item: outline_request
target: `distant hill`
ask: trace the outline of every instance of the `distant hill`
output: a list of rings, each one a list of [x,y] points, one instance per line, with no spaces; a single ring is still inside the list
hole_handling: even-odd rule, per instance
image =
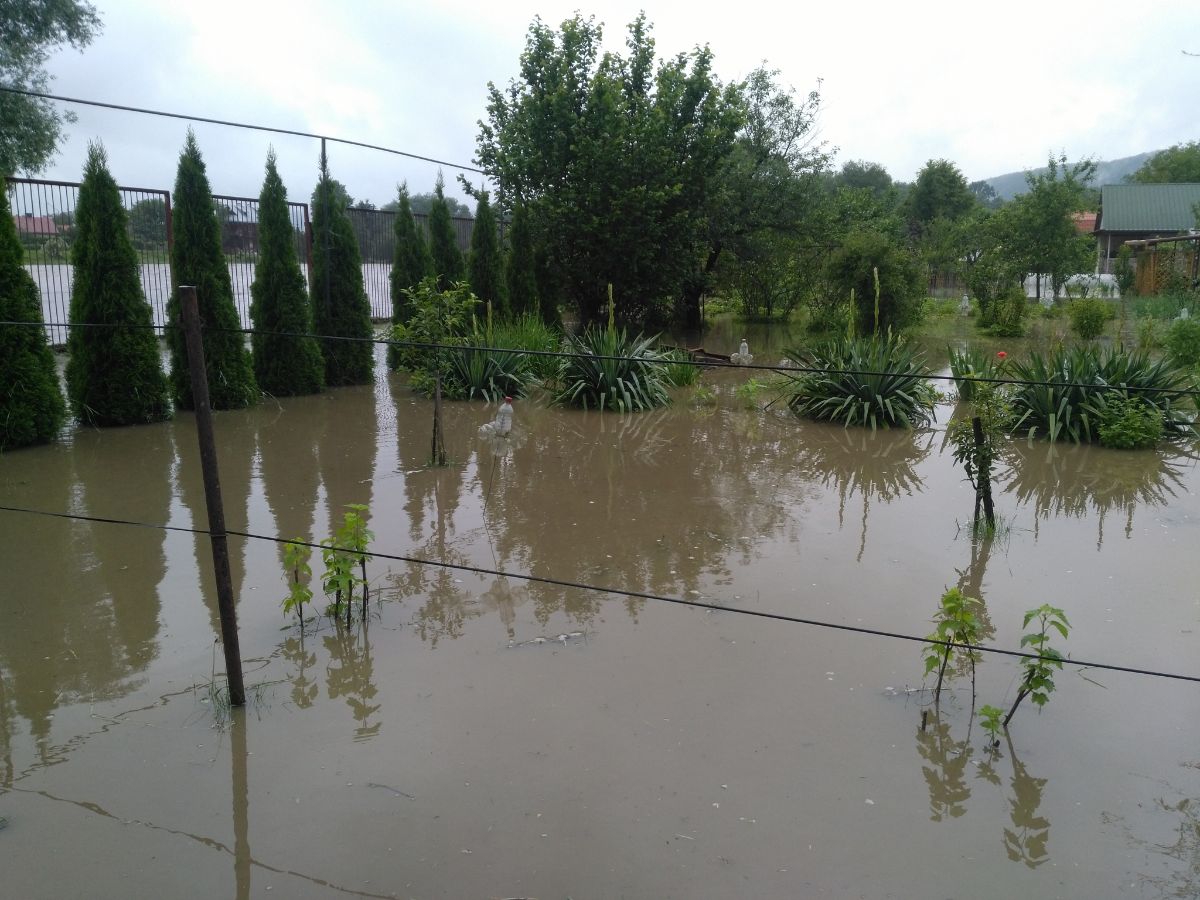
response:
[[[1109,161],[1098,161],[1096,176],[1091,185],[1097,188],[1103,185],[1123,182],[1125,177],[1133,173],[1158,151],[1151,151],[1132,156]],[[985,179],[995,190],[998,196],[1007,201],[1026,190],[1025,172],[1014,172]],[[1031,170],[1036,174],[1042,174],[1047,171],[1046,166]]]

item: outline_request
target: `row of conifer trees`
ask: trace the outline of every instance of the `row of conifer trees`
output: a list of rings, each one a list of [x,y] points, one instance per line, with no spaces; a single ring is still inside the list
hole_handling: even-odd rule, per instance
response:
[[[171,260],[174,284],[195,285],[205,336],[206,366],[213,409],[233,409],[253,404],[262,393],[281,396],[317,393],[325,387],[369,383],[373,377],[373,331],[357,242],[323,155],[314,199],[312,292],[306,292],[283,184],[270,151],[259,206],[259,245],[250,312],[253,328],[248,352],[235,305],[212,193],[195,135],[189,131],[180,159],[174,191]],[[78,200],[71,256],[73,278],[69,317],[69,328],[65,402],[44,330],[38,288],[23,265],[23,250],[11,214],[0,215],[0,322],[29,322],[30,326],[0,325],[0,452],[55,439],[69,410],[85,426],[117,426],[161,421],[193,405],[177,288],[168,303],[169,372],[164,370],[116,182],[109,171],[103,146],[90,143]],[[446,286],[467,277],[477,295],[500,311],[537,312],[532,250],[521,212],[514,217],[507,266],[501,254],[495,220],[486,193],[480,193],[468,266],[458,250],[439,174],[428,242],[413,220],[406,187],[400,186],[391,292],[395,322],[408,319],[407,290],[432,273]]]

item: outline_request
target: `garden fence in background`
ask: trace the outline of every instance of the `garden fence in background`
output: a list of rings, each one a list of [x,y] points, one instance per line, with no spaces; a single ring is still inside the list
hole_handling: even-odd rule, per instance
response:
[[[25,253],[26,267],[37,284],[42,298],[43,322],[64,323],[68,322],[73,270],[70,257],[80,183],[7,178],[8,201]],[[122,203],[127,212],[129,232],[138,256],[142,288],[152,310],[154,324],[161,328],[167,321],[167,303],[171,292],[170,249],[173,242],[171,192],[162,189],[118,187]],[[243,327],[251,328],[249,313],[255,266],[258,256],[258,199],[214,194],[221,230],[222,246],[229,269],[234,299]],[[391,318],[390,279],[394,250],[394,211],[351,208],[348,212],[362,254],[364,280],[374,319]],[[289,203],[289,212],[295,235],[297,252],[307,281],[312,267],[312,230],[309,206],[303,203]],[[465,252],[470,246],[473,218],[453,218],[459,249]],[[47,333],[52,345],[66,344],[66,328],[48,324]],[[428,234],[428,215],[416,213],[415,220]]]

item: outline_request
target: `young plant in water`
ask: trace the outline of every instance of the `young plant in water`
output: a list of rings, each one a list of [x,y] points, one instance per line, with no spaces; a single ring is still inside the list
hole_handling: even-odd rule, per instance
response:
[[[1054,670],[1062,670],[1062,655],[1049,644],[1049,629],[1057,631],[1065,641],[1068,636],[1070,627],[1063,610],[1044,604],[1025,613],[1023,627],[1027,628],[1036,619],[1038,623],[1038,631],[1022,636],[1021,647],[1031,647],[1038,656],[1023,659],[1022,664],[1025,671],[1017,697],[1002,723],[1006,729],[1020,703],[1028,696],[1039,708],[1045,705],[1055,688],[1053,677]]]
[[[344,597],[346,602],[346,624],[350,625],[355,585],[362,585],[362,615],[365,622],[369,589],[366,574],[366,562],[370,555],[367,550],[374,535],[367,527],[363,515],[369,508],[363,504],[348,504],[341,524],[334,536],[322,542],[322,555],[325,566],[323,585],[326,594],[333,594],[335,598],[331,613],[336,617],[340,612]],[[353,574],[356,561],[360,566],[361,576]]]
[[[1001,717],[1005,712],[1001,709],[986,703],[979,709],[979,717],[981,726],[988,735],[987,749],[992,750],[1000,745],[998,735],[1001,728]]]
[[[935,617],[936,628],[927,638],[931,643],[924,648],[925,676],[937,669],[937,681],[934,691],[934,704],[940,703],[940,694],[947,669],[951,663],[968,662],[971,671],[972,683],[972,706],[975,698],[975,664],[979,652],[973,648],[978,645],[982,624],[972,608],[983,604],[981,600],[964,595],[958,587],[948,589],[941,599],[939,609]]]
[[[309,563],[311,548],[303,543],[303,538],[296,538],[291,542],[285,543],[284,552],[285,579],[289,587],[289,595],[282,601],[285,614],[295,608],[302,630],[303,628],[303,605],[312,599],[312,591],[307,584],[312,574]]]
[[[369,589],[366,573],[366,562],[370,555],[367,550],[374,535],[366,526],[364,515],[368,508],[365,504],[348,504],[343,523],[337,534],[337,541],[351,553],[351,558],[359,561],[361,574],[357,581],[362,591],[362,619],[366,620]],[[349,624],[350,615],[348,610],[347,623]]]

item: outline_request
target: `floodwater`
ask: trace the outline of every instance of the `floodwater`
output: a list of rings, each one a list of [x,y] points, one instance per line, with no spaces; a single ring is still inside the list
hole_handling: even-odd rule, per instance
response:
[[[5,898],[66,897],[899,897],[1193,897],[1200,891],[1200,684],[1068,666],[1043,712],[1023,704],[995,755],[970,723],[969,678],[957,678],[936,712],[923,692],[919,643],[375,558],[369,622],[346,628],[322,619],[301,630],[279,607],[285,591],[278,544],[230,538],[250,704],[243,713],[222,708],[215,600],[207,539],[192,534],[0,512],[5,584],[0,601],[0,854]],[[943,445],[944,408],[937,428],[915,434],[845,430],[746,408],[734,392],[742,372],[707,373],[717,404],[695,406],[687,389],[673,408],[632,417],[552,409],[536,399],[516,404],[521,436],[498,454],[475,434],[493,411],[480,404],[449,404],[446,427],[452,468],[426,469],[431,409],[396,379],[216,416],[226,520],[232,530],[321,540],[345,503],[366,503],[378,551],[922,636],[945,587],[959,584],[984,599],[989,643],[1017,648],[1023,610],[1047,602],[1064,608],[1074,630],[1060,649],[1080,659],[1200,675],[1199,480],[1193,446],[1137,454],[1016,442],[1006,452],[997,508],[1007,526],[994,541],[972,543],[965,528],[973,497]],[[68,442],[0,457],[0,504],[187,527],[206,523],[192,416],[165,425],[74,433]],[[988,656],[978,668],[978,703],[1011,704],[1019,669],[1012,659]]]

